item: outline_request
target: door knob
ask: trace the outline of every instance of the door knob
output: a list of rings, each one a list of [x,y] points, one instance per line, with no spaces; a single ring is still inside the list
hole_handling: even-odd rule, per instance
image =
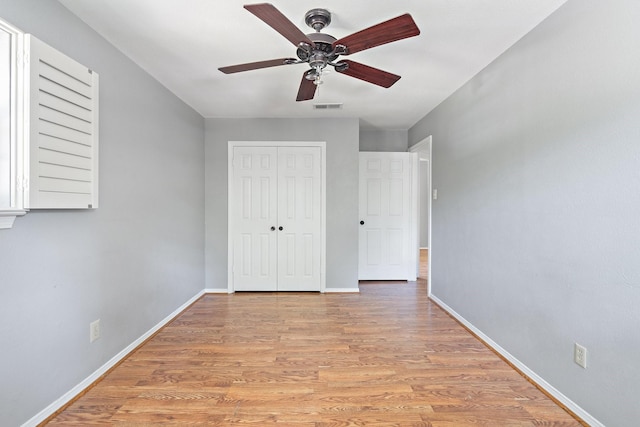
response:
[[[282,228],[284,227],[280,226],[277,228],[281,231],[284,229]]]
[[[272,226],[270,227],[271,231],[275,231],[276,227],[275,229],[275,226]]]
[[[360,225],[364,225],[365,223],[362,219],[360,222]]]

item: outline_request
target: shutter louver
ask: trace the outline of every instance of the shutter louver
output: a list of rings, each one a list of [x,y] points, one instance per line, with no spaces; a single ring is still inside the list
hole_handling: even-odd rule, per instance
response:
[[[32,36],[27,34],[26,43],[30,58],[28,62],[30,91],[28,135],[29,139],[29,184],[25,200],[26,208],[48,208],[57,209],[98,208],[98,75],[80,64]]]

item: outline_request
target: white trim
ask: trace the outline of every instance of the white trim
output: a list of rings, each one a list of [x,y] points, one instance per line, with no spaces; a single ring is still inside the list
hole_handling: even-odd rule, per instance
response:
[[[356,288],[326,288],[324,292],[327,293],[359,293],[360,291],[358,287],[354,287]]]
[[[0,18],[0,30],[9,34],[10,39],[9,102],[10,113],[9,122],[9,157],[7,165],[10,171],[9,182],[9,206],[0,209],[0,229],[12,228],[16,217],[24,215],[24,185],[26,181],[24,177],[24,154],[26,142],[24,137],[25,117],[24,112],[25,102],[28,92],[25,86],[24,65],[25,54],[24,49],[24,32]]]
[[[320,143],[321,155],[321,230],[321,248],[320,246],[321,258],[320,265],[321,283],[320,292],[322,293],[326,292],[326,220],[327,216],[326,189],[327,188],[326,181],[326,142]]]
[[[409,152],[427,153],[429,169],[428,172],[428,208],[428,221],[427,225],[428,229],[428,245],[427,249],[429,250],[428,258],[427,281],[427,295],[431,297],[432,283],[432,259],[433,255],[432,236],[432,215],[433,211],[432,206],[432,196],[433,190],[432,173],[433,169],[432,154],[433,142],[431,134],[408,149]],[[419,255],[416,264],[416,270],[419,270]],[[419,227],[415,233],[419,233]],[[420,222],[418,219],[417,224],[419,226]],[[418,246],[419,244],[419,237],[418,240]]]
[[[233,282],[234,284],[233,276],[234,272],[233,257],[233,231],[235,227],[234,217],[232,213],[233,199],[233,195],[231,188],[233,181],[233,176],[234,172],[233,167],[233,151],[234,146],[230,140],[228,143],[228,160],[227,167],[228,171],[227,178],[227,235],[228,248],[227,255],[227,277],[228,275],[227,284],[227,290],[229,294],[234,292]]]
[[[411,161],[411,178],[410,199],[411,203],[410,208],[410,217],[409,262],[408,281],[416,281],[418,276],[418,269],[414,267],[419,265],[419,251],[411,250],[411,248],[419,247],[419,178],[420,174],[419,167],[419,155],[416,153],[410,153],[413,154]]]
[[[430,134],[429,136],[425,138],[419,142],[411,146],[408,150],[409,152],[413,152],[426,151],[431,149],[431,143],[432,137]]]
[[[430,150],[428,151],[422,151],[418,152],[420,174],[422,173],[422,168],[426,166],[428,174],[427,181],[427,191],[431,192],[431,169]],[[419,184],[418,202],[421,209],[423,201],[421,197],[422,191],[420,188],[422,184],[420,175],[419,180],[420,186]],[[428,217],[431,218],[430,205],[430,199],[427,199],[427,205]],[[421,232],[418,230],[418,239],[420,243]],[[426,246],[424,247],[420,247],[420,249],[430,249]],[[420,226],[420,221],[418,221],[418,225]],[[430,243],[427,240],[427,245]],[[428,223],[427,226],[428,229]]]
[[[499,345],[450,307],[434,295],[430,295],[430,298],[443,309],[475,334],[490,347],[506,359],[519,370],[538,386],[544,390],[556,399],[563,405],[592,427],[604,427],[604,425],[566,396],[555,388],[532,370]]]
[[[22,210],[0,210],[0,229],[8,229],[12,227],[17,216],[21,216],[26,214],[26,211]]]
[[[225,288],[226,289],[214,288],[207,288],[203,290],[205,294],[230,294],[229,290]]]
[[[9,214],[5,212],[0,212],[0,229],[8,229],[12,228],[16,217],[17,216],[13,214]]]
[[[121,361],[134,350],[159,330],[175,318],[189,306],[199,299],[206,292],[202,290],[182,305],[137,339],[122,350],[89,376],[66,393],[57,399],[21,426],[26,427],[36,426],[45,420],[65,405],[90,386],[113,367]]]
[[[326,289],[326,174],[326,141],[228,141],[227,208],[228,218],[228,222],[227,226],[228,234],[227,238],[228,242],[228,263],[227,270],[228,282],[227,289],[228,293],[234,293],[233,282],[233,232],[235,225],[233,221],[234,217],[232,213],[233,199],[233,194],[231,187],[233,180],[233,149],[236,147],[319,147],[321,151],[321,220],[320,251],[321,255],[320,266],[320,292],[324,293]]]

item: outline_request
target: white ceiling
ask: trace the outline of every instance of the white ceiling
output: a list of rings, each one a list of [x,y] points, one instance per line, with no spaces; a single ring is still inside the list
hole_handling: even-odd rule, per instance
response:
[[[421,35],[350,55],[347,58],[403,76],[393,87],[386,89],[334,72],[327,75],[312,101],[296,102],[295,98],[303,72],[309,68],[307,64],[290,65],[226,75],[217,70],[221,66],[295,56],[295,46],[244,8],[249,0],[58,0],[64,5],[185,102],[206,118],[345,117],[358,117],[365,128],[408,129],[567,0],[349,0],[273,0],[273,4],[306,34],[314,31],[304,24],[304,13],[313,8],[321,7],[332,11],[332,23],[322,31],[339,38],[407,12],[411,14],[421,31]],[[313,110],[312,103],[344,103],[343,109],[336,111]]]

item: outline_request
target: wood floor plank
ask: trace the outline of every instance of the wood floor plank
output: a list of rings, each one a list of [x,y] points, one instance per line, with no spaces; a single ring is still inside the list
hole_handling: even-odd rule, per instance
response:
[[[479,426],[577,426],[581,425],[427,298],[425,280],[414,282],[363,282],[360,294],[280,293],[242,293],[227,295],[206,295],[137,350],[92,388],[48,423],[52,426],[240,425],[314,426]]]

